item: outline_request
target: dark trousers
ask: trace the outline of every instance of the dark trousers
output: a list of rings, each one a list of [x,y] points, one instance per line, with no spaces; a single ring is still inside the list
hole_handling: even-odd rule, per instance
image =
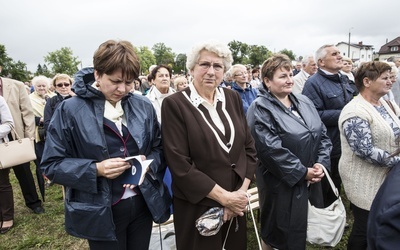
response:
[[[13,167],[14,172],[19,182],[25,202],[26,206],[30,208],[31,209],[33,209],[42,205],[42,203],[38,196],[35,184],[32,173],[30,169],[30,162],[28,162]]]
[[[367,227],[368,221],[369,211],[360,208],[351,203],[350,205],[354,218],[354,220],[351,233],[350,234],[348,241],[347,249],[352,250],[363,250],[367,249]]]
[[[116,233],[117,241],[97,241],[89,240],[89,245],[91,250],[127,250],[131,249],[140,250],[148,250],[149,246],[152,227],[152,217],[144,200],[142,195],[137,195],[126,199],[122,200],[112,207],[113,217]]]
[[[1,169],[0,172],[0,221],[6,221],[13,220],[14,216],[14,209],[13,192],[9,177],[10,169],[11,168],[6,168],[8,169]]]
[[[324,202],[324,207],[327,207],[334,202],[337,198],[332,189],[327,178],[322,178],[321,183]],[[331,167],[330,176],[334,184],[338,190],[340,195],[342,181],[341,180],[338,169],[339,158],[331,158]]]

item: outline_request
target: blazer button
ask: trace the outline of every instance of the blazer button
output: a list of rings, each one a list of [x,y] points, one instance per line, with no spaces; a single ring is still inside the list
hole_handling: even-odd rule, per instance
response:
[[[120,148],[121,153],[122,152],[126,151],[125,150],[125,149],[122,145]]]
[[[233,170],[236,166],[236,164],[231,164],[231,168],[233,168]]]

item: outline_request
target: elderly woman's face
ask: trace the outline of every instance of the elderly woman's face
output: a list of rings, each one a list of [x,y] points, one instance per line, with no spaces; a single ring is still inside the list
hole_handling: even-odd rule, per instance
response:
[[[69,94],[71,90],[71,85],[69,80],[68,79],[60,78],[62,79],[57,79],[55,83],[55,88],[56,92],[63,96],[65,96]]]
[[[119,101],[126,95],[127,95],[134,86],[134,79],[125,79],[123,78],[121,69],[119,69],[110,74],[111,75],[104,74],[101,76],[98,75],[96,70],[95,72],[95,76],[98,86],[99,90],[103,93],[105,97],[111,104],[115,105]]]
[[[365,89],[363,90],[368,90],[373,93],[380,97],[381,97],[388,93],[389,91],[392,87],[392,83],[390,79],[390,71],[388,70],[380,75],[375,81],[368,80],[364,81]]]
[[[393,85],[397,80],[397,75],[393,70],[390,74],[390,79]]]
[[[343,60],[343,65],[342,70],[347,73],[350,73],[352,69],[352,63]]]
[[[193,83],[197,90],[202,89],[215,90],[220,83],[222,82],[224,73],[224,68],[223,59],[216,54],[215,53],[204,50],[200,52],[200,55],[198,61],[194,67],[191,71],[191,75],[193,76]]]
[[[266,84],[266,85],[271,93],[278,97],[284,97],[288,95],[292,92],[292,88],[294,83],[292,70],[288,70],[282,67],[276,70],[273,76],[273,77],[272,81],[265,77],[264,80]]]
[[[47,91],[47,84],[44,82],[40,82],[36,84],[34,88],[38,95],[44,98]]]
[[[240,67],[236,69],[233,76],[234,76],[234,80],[239,84],[244,84],[248,82],[248,73],[246,69],[246,67]]]
[[[168,70],[166,68],[160,67],[155,76],[154,83],[157,89],[160,90],[161,93],[165,92],[166,89],[167,93],[170,86],[171,78],[171,77]]]

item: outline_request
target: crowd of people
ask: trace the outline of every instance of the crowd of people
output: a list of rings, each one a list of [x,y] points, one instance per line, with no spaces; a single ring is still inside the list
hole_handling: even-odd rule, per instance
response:
[[[399,223],[395,223],[400,211],[396,205],[400,200],[395,189],[388,190],[398,179],[400,129],[400,87],[399,77],[400,57],[388,62],[373,61],[360,63],[354,69],[352,60],[342,56],[335,45],[325,45],[295,64],[284,54],[274,54],[258,68],[234,63],[228,45],[216,42],[198,43],[188,55],[186,65],[189,75],[173,75],[170,65],[151,65],[147,75],[140,75],[140,64],[132,44],[127,41],[108,40],[100,45],[93,55],[93,67],[83,68],[72,77],[61,73],[50,79],[44,76],[36,76],[27,84],[4,77],[0,78],[0,140],[16,140],[11,127],[26,138],[35,138],[36,176],[42,201],[38,195],[29,162],[13,167],[27,206],[36,214],[43,214],[46,182],[59,184],[65,187],[65,227],[68,234],[88,240],[90,249],[148,249],[153,222],[160,223],[168,219],[171,212],[171,195],[177,249],[247,249],[245,212],[248,202],[247,190],[252,182],[256,183],[259,194],[262,249],[306,249],[308,200],[316,207],[326,207],[336,200],[323,171],[325,166],[338,190],[344,190],[354,217],[347,249],[389,249],[400,246]],[[6,234],[14,226],[14,208],[13,193],[9,178],[10,168],[0,170],[0,234]],[[137,169],[127,157],[133,156],[143,161],[152,160],[142,183],[132,183],[123,177]],[[214,215],[217,226],[208,232],[207,225],[196,226],[200,217]],[[390,229],[385,221],[392,221]]]

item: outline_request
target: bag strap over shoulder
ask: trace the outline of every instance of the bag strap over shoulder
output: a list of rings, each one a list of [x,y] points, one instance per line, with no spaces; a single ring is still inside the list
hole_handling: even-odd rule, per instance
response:
[[[339,194],[338,190],[334,184],[329,174],[329,173],[325,167],[321,164],[319,164],[322,168],[325,174],[325,175],[328,180],[333,191],[336,197],[339,198]]]

